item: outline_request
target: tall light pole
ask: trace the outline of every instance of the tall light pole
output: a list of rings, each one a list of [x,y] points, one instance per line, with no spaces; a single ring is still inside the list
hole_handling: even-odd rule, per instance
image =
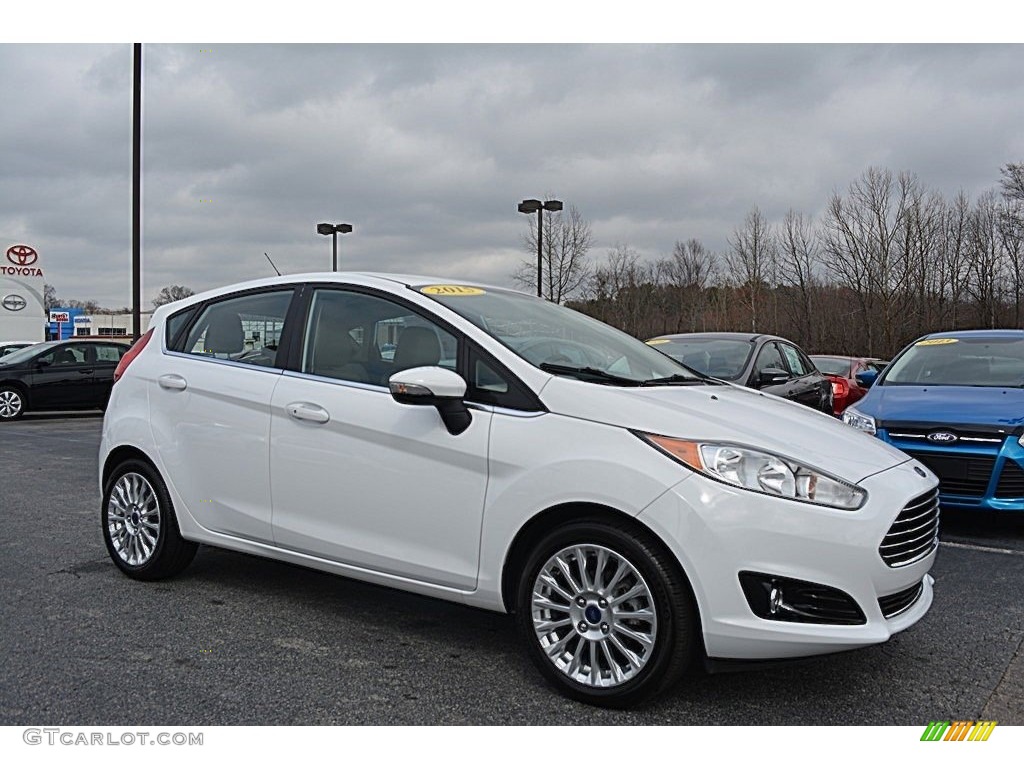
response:
[[[339,232],[343,234],[350,233],[353,231],[352,225],[346,223],[338,224],[321,223],[317,225],[317,232],[322,235],[331,235],[333,242],[333,248],[332,271],[337,272],[338,268],[337,237]]]
[[[525,199],[518,206],[518,212],[526,214],[537,213],[538,219],[537,244],[537,296],[542,297],[543,225],[543,210],[554,212],[563,210],[563,202],[558,200],[550,200],[543,202],[536,199]]]

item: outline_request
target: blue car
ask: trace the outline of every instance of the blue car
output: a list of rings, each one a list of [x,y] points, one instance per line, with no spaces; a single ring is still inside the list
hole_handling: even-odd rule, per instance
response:
[[[858,374],[858,382],[871,387],[867,395],[843,413],[844,422],[884,440],[927,465],[940,479],[940,500],[943,507],[1024,512],[1024,330],[977,330],[937,333],[922,337],[905,348],[881,374]]]

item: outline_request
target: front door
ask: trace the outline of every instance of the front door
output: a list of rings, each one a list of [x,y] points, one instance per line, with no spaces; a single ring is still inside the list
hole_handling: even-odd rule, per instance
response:
[[[270,464],[274,538],[278,545],[345,564],[428,583],[469,590],[476,584],[480,533],[488,467],[489,411],[473,410],[471,427],[459,435],[450,435],[434,407],[401,405],[392,398],[386,383],[392,372],[430,364],[456,369],[458,339],[421,312],[381,296],[325,287],[312,293],[299,371],[284,373],[272,396]]]

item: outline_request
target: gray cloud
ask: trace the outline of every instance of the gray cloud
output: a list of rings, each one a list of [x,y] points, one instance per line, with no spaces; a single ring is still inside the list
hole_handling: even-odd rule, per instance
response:
[[[791,207],[816,215],[833,189],[842,189],[871,164],[912,172],[947,196],[995,187],[1001,164],[1024,159],[1020,125],[1024,116],[1024,48],[1017,46],[659,45],[209,45],[145,46],[145,294],[148,300],[167,283],[184,283],[198,290],[268,273],[264,250],[288,272],[322,268],[329,264],[329,242],[313,233],[317,220],[350,221],[356,232],[341,239],[344,268],[425,272],[508,284],[518,261],[527,220],[514,210],[517,200],[551,193],[578,207],[594,226],[596,259],[617,243],[628,243],[649,258],[669,253],[675,240],[696,237],[718,250],[754,204],[774,219]],[[0,236],[33,243],[47,258],[48,279],[63,296],[122,306],[130,298],[130,46],[0,46]]]

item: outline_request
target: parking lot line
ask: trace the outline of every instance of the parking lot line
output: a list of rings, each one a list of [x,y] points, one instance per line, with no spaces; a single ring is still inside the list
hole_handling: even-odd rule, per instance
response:
[[[939,541],[941,546],[964,549],[974,551],[1001,554],[1020,556],[1024,556],[1024,551],[994,547],[977,545],[951,541]]]

